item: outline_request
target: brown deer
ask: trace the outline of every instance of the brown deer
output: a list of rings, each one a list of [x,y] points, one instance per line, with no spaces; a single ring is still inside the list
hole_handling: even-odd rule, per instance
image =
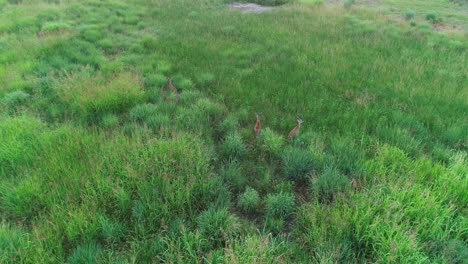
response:
[[[257,112],[256,114],[256,119],[257,119],[254,129],[254,131],[257,138],[260,134],[261,130],[261,125],[260,116]]]
[[[171,92],[172,90],[172,92],[177,94],[178,92],[177,88],[175,87],[173,83],[173,79],[171,78],[169,78],[168,81],[168,87]]]
[[[304,121],[300,118],[297,118],[296,120],[297,124],[295,128],[289,133],[288,138],[291,139],[295,138],[298,133],[299,133],[301,126],[301,125],[303,122]]]

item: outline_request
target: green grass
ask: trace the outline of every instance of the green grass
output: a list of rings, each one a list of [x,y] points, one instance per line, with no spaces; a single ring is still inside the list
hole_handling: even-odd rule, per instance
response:
[[[0,163],[0,263],[464,263],[468,250],[468,192],[468,80],[467,76],[468,40],[458,29],[466,27],[465,5],[442,0],[361,2],[317,5],[320,1],[260,1],[265,4],[288,3],[263,14],[245,14],[228,10],[225,0],[202,0],[58,1],[0,1]],[[286,139],[298,116],[304,120],[300,133],[292,140]],[[256,112],[262,113],[262,133],[257,139],[253,131]],[[172,78],[180,94],[174,94],[166,87],[168,78]],[[387,15],[403,18],[390,24]],[[456,32],[442,33],[453,25]]]

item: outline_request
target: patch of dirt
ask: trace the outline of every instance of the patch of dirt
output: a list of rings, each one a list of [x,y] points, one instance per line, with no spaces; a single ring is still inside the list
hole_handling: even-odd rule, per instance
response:
[[[244,13],[261,13],[270,11],[274,8],[270,7],[262,6],[257,4],[251,3],[243,3],[235,2],[231,4],[230,3],[229,8],[233,10],[238,10]]]

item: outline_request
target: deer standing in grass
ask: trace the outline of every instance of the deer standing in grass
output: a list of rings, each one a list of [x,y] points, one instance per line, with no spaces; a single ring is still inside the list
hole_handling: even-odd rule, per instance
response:
[[[176,94],[176,101],[180,100],[179,99],[179,95],[180,96],[178,92],[178,90],[173,83],[173,79],[172,78],[168,78],[168,84],[167,86],[172,93]],[[164,97],[166,97],[165,95]]]
[[[260,116],[257,112],[256,114],[256,119],[257,119],[254,129],[254,131],[257,138],[260,134],[261,130],[261,125]]]
[[[173,83],[173,79],[171,78],[169,78],[168,81],[168,87],[171,92],[172,90],[172,92],[177,94],[178,92],[177,88],[175,87]]]
[[[303,122],[304,121],[300,118],[297,118],[296,120],[297,124],[295,128],[289,133],[288,138],[291,139],[295,138],[299,132],[301,127],[301,125]]]

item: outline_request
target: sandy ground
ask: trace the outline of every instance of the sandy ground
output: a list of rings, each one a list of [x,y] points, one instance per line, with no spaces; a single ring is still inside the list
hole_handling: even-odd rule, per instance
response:
[[[266,12],[272,10],[272,7],[261,6],[261,5],[250,3],[240,3],[236,2],[229,5],[229,8],[234,10],[238,10],[244,13],[259,13]]]

